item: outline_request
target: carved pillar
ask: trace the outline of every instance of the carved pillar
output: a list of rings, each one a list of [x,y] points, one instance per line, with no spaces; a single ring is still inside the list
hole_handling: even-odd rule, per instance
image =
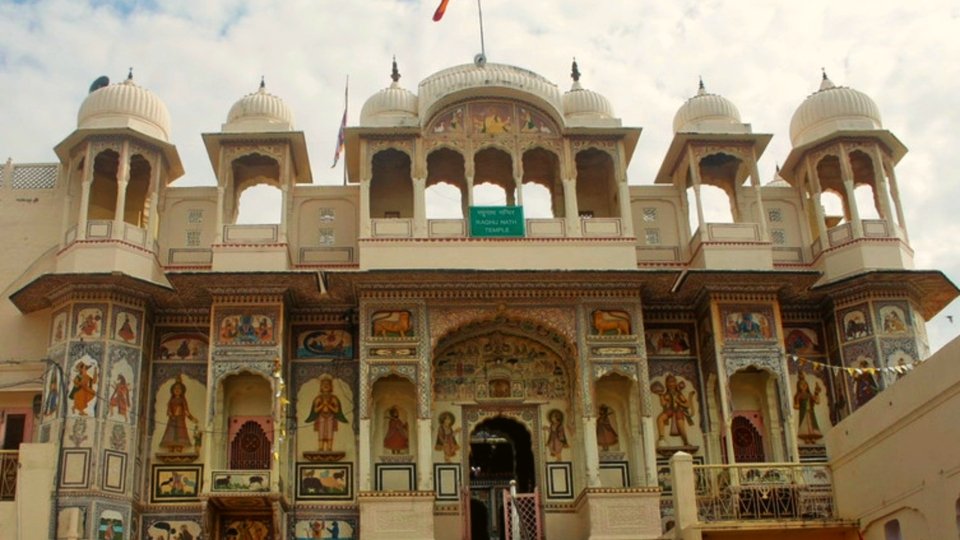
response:
[[[289,185],[284,182],[281,186],[281,212],[279,228],[279,243],[287,243],[288,239],[288,216],[290,200],[289,189]]]
[[[757,161],[756,148],[751,149],[751,160],[750,164],[751,172],[751,184],[754,189],[757,201],[758,221],[760,228],[761,240],[766,241],[770,241],[767,221],[767,217],[761,194],[761,187]]]
[[[359,422],[358,458],[359,488],[359,492],[369,491],[372,489],[371,480],[371,453],[370,449],[371,433],[372,427],[370,418],[361,418]]]
[[[853,238],[863,238],[863,227],[855,195],[855,188],[852,168],[849,161],[849,155],[845,147],[842,143],[840,146],[840,160],[841,175],[846,195],[848,209],[852,226]]]
[[[705,225],[705,221],[700,191],[701,181],[699,173],[697,161],[692,148],[688,146],[687,150],[688,164],[694,191],[698,222],[698,228],[703,229]]]
[[[362,177],[360,181],[360,238],[371,238],[371,233],[370,202],[370,184],[372,180],[370,177]]]
[[[580,221],[579,213],[576,189],[576,178],[562,178],[566,227],[566,236],[571,237],[578,237],[582,236],[581,220]]]
[[[418,448],[417,459],[418,481],[417,489],[420,491],[433,491],[433,478],[432,471],[433,467],[432,458],[432,442],[431,438],[432,430],[430,418],[419,418],[417,421],[417,438]]]
[[[814,208],[820,244],[822,249],[829,247],[829,239],[827,235],[827,231],[824,211],[821,199],[822,192],[817,171],[812,165],[808,156],[804,161],[808,184],[812,191]]]
[[[882,156],[877,146],[871,146],[871,156],[874,169],[874,183],[877,190],[876,196],[879,201],[879,210],[881,217],[894,229],[893,214],[890,204],[890,196]]]
[[[223,233],[224,225],[224,210],[225,188],[223,185],[218,185],[217,190],[216,224],[215,235],[215,244],[222,244],[224,239]]]
[[[414,211],[413,236],[417,238],[423,238],[428,236],[427,231],[427,226],[425,196],[425,190],[426,178],[413,178]]]
[[[114,220],[114,225],[112,229],[112,238],[123,238],[123,228],[127,189],[129,180],[130,168],[130,154],[129,141],[123,141],[119,158],[117,177],[117,187],[116,202]]]
[[[598,445],[596,433],[596,417],[592,416],[585,416],[583,419],[583,435],[584,453],[586,464],[587,487],[601,487],[599,472],[599,458]]]
[[[630,237],[634,236],[633,224],[630,203],[629,187],[626,178],[623,177],[617,180],[619,207],[621,219],[622,233],[623,237]]]
[[[641,417],[641,428],[644,464],[645,482],[645,486],[658,486],[656,466],[656,444],[657,440],[653,417],[645,415]]]
[[[887,159],[886,166],[887,174],[889,178],[892,198],[895,207],[898,225],[899,225],[903,240],[909,243],[909,239],[898,187],[898,183],[893,162]]]

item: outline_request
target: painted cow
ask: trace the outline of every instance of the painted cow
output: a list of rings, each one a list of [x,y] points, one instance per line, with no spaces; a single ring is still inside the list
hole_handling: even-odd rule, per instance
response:
[[[373,314],[371,319],[372,323],[372,332],[374,337],[386,337],[390,334],[396,334],[401,337],[412,336],[411,315],[409,311],[381,311]]]

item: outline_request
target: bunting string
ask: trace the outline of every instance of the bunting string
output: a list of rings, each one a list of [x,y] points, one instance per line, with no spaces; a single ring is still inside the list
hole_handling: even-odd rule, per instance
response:
[[[801,357],[795,354],[790,354],[790,359],[797,364],[798,368],[809,364],[815,372],[830,370],[834,375],[838,375],[845,371],[851,377],[866,373],[873,375],[880,373],[889,373],[899,375],[903,375],[911,371],[921,364],[926,360],[919,360],[908,363],[905,362],[897,365],[877,367],[849,367],[832,365],[819,361]]]

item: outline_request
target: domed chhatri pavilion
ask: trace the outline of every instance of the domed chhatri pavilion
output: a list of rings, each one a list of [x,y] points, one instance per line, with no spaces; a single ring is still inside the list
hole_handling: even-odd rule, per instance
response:
[[[756,166],[772,135],[754,132],[732,101],[701,88],[676,111],[671,144],[655,177],[629,183],[626,175],[641,129],[623,126],[607,98],[583,85],[575,62],[569,91],[521,67],[480,62],[437,71],[408,91],[394,62],[391,84],[365,101],[358,125],[345,129],[345,185],[314,185],[305,138],[288,106],[264,86],[234,103],[219,131],[202,134],[217,185],[173,188],[183,171],[164,102],[132,79],[95,85],[79,109],[77,128],[55,147],[57,164],[7,164],[0,179],[5,234],[0,321],[18,337],[0,344],[3,358],[46,359],[14,368],[43,382],[0,392],[6,436],[21,439],[18,487],[0,512],[37,536],[70,539],[378,539],[545,538],[554,539],[763,538],[775,531],[785,539],[881,537],[884,524],[844,512],[837,451],[829,443],[834,426],[913,376],[912,369],[930,355],[924,324],[957,296],[958,289],[938,271],[915,270],[895,170],[907,149],[881,122],[877,105],[863,93],[824,81],[797,109],[790,125],[792,148],[773,182],[762,182]],[[274,223],[237,224],[243,191],[262,184],[280,191],[279,217]],[[726,219],[712,218],[718,196]],[[494,192],[502,204],[483,205]]]

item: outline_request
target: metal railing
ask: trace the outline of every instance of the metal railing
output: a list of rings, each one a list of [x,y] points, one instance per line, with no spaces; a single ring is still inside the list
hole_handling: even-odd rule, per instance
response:
[[[19,463],[19,452],[15,450],[2,450],[0,453],[0,501],[10,501],[15,499],[18,469]]]
[[[813,520],[836,519],[836,514],[831,470],[828,464],[761,463],[763,464],[705,465],[694,466],[699,521],[707,522],[735,520]]]

